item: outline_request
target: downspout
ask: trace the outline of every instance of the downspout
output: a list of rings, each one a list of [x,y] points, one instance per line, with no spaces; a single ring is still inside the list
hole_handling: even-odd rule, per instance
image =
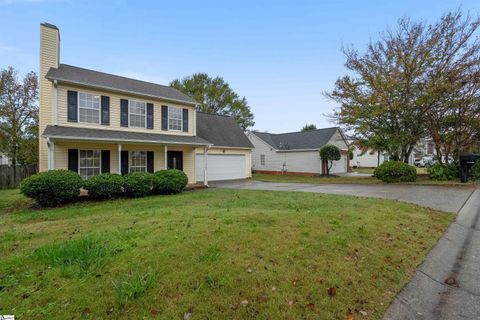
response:
[[[208,187],[208,172],[207,167],[208,155],[208,151],[211,147],[211,145],[208,145],[204,147],[204,185]]]
[[[54,117],[53,121],[55,126],[59,125],[58,124],[58,81],[54,79],[53,84],[54,88],[53,93],[53,117]]]

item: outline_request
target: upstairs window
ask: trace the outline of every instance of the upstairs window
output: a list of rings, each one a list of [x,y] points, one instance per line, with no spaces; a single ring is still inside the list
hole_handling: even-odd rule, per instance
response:
[[[182,125],[183,119],[182,115],[183,111],[181,108],[172,107],[168,107],[168,128],[169,130],[173,130],[182,131]]]
[[[80,92],[78,96],[79,102],[78,100],[79,112],[79,121],[89,123],[100,123],[100,96],[87,93]]]
[[[130,151],[130,155],[129,172],[146,172],[147,162],[147,156],[145,151]]]
[[[145,128],[146,126],[146,103],[144,102],[129,100],[129,126],[132,127],[138,127]]]
[[[101,154],[100,150],[79,150],[79,174],[83,179],[87,179],[96,175],[100,174],[101,168]]]

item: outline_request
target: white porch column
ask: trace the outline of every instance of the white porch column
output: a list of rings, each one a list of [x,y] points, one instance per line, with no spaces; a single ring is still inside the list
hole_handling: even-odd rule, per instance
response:
[[[209,147],[207,146],[205,146],[204,149],[204,185],[207,186],[208,186],[208,172],[207,167],[208,151]]]
[[[168,158],[167,156],[168,152],[168,148],[166,144],[164,147],[164,169],[167,170],[168,168],[167,158]]]
[[[48,162],[48,170],[53,170],[54,168],[54,142],[48,138],[47,139],[47,144],[48,150],[47,154]]]
[[[121,157],[122,145],[120,144],[118,144],[118,173],[121,175],[122,174],[121,169]]]

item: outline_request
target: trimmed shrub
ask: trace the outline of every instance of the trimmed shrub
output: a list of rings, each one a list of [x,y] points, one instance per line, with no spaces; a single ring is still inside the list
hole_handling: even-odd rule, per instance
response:
[[[330,170],[333,165],[333,162],[341,159],[341,155],[340,150],[337,146],[329,144],[322,146],[319,152],[321,159],[327,162],[326,168],[327,172],[327,176],[328,175],[330,174]]]
[[[414,182],[416,179],[416,168],[407,164],[403,162],[397,161],[386,161],[381,165],[374,170],[374,176],[386,183],[399,182]]]
[[[480,181],[480,160],[477,160],[475,164],[470,168],[469,173],[469,179],[472,181]]]
[[[152,189],[152,174],[144,172],[135,172],[127,174],[123,177],[124,181],[124,188],[125,194],[129,197],[137,198],[146,196]]]
[[[161,170],[154,173],[153,178],[153,189],[155,193],[166,194],[171,194],[178,193],[182,192],[188,183],[188,179],[186,175],[183,171],[174,169],[168,170]]]
[[[38,173],[23,180],[20,187],[20,191],[26,196],[32,198],[40,205],[44,207],[49,207],[56,206],[77,200],[79,196],[83,181],[80,176],[76,172],[64,170],[50,170],[50,171]]]
[[[120,196],[123,194],[123,187],[124,181],[123,177],[117,174],[108,173],[104,173],[99,175],[94,176],[84,182],[84,187],[88,192],[89,197],[93,199],[108,199]]]
[[[434,165],[428,168],[428,173],[431,180],[442,181],[446,181],[453,180],[459,177],[459,167],[455,165],[450,165],[434,164]]]

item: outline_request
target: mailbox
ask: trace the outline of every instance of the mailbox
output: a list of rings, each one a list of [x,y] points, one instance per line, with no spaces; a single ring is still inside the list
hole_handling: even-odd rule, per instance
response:
[[[462,154],[464,155],[460,155],[460,174],[461,182],[465,183],[466,182],[468,181],[469,171],[472,166],[479,160],[480,160],[480,155],[476,154]]]

